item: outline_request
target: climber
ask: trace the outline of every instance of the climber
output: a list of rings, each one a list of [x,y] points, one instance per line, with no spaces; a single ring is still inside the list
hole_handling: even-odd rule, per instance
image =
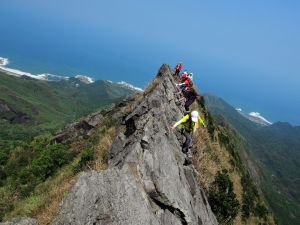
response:
[[[187,77],[191,80],[193,80],[193,73],[188,73]]]
[[[178,76],[179,76],[179,74],[182,68],[182,62],[180,62],[176,65],[175,70],[175,74],[173,75]]]
[[[188,72],[186,69],[181,75],[179,79],[181,83],[182,82],[185,80],[186,80],[188,73]]]
[[[179,87],[180,87],[181,91],[184,92],[185,92],[187,87],[192,87],[193,85],[193,83],[191,79],[185,74],[184,73],[181,77],[181,83],[175,85]]]
[[[195,100],[200,98],[200,96],[193,87],[187,87],[184,93],[185,100],[186,98],[185,104],[184,106],[186,111],[189,111],[190,104],[191,106]]]
[[[192,141],[192,135],[199,126],[199,123],[203,125],[204,128],[205,126],[204,122],[203,120],[199,114],[198,111],[193,111],[189,113],[188,113],[172,126],[172,129],[175,129],[178,125],[182,124],[181,132],[184,137],[186,138],[184,144],[183,142],[182,150],[184,153],[188,153],[190,145]]]

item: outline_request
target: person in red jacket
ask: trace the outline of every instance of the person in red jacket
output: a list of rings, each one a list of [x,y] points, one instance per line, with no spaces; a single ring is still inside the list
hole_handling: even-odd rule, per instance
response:
[[[186,72],[184,72],[181,76],[181,80],[179,84],[176,84],[176,86],[179,86],[183,93],[184,91],[185,93],[185,89],[189,87],[192,87],[193,86],[193,82],[192,81],[188,76],[187,70]]]
[[[173,75],[178,76],[179,76],[179,74],[182,68],[182,62],[180,62],[176,65],[175,70],[175,74]]]

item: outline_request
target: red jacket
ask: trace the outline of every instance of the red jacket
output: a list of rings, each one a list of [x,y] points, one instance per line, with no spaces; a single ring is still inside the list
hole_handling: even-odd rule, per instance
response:
[[[190,86],[191,82],[191,81],[188,77],[184,82],[187,87]]]
[[[180,63],[176,65],[176,70],[179,70],[179,72],[182,68],[182,63],[181,65]]]
[[[183,82],[178,85],[180,86],[185,85],[186,87],[190,87],[192,83],[193,82],[189,79],[191,78],[187,78],[181,81]]]

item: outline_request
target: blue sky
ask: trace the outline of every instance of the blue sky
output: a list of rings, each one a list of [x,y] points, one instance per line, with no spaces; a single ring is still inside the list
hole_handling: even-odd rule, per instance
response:
[[[259,111],[268,119],[272,121],[280,120],[300,124],[300,55],[300,2],[288,0],[244,1],[229,0],[225,1],[176,1],[111,0],[107,1],[52,0],[47,1],[33,0],[2,0],[0,8],[1,29],[0,42],[0,56],[9,57],[15,67],[24,68],[33,72],[50,72],[60,74],[75,75],[79,73],[89,74],[98,79],[126,80],[138,86],[145,86],[152,78],[159,66],[163,63],[175,64],[179,60],[184,60],[184,66],[195,74],[196,83],[202,92],[212,92],[222,97],[233,105],[241,107],[249,111]]]

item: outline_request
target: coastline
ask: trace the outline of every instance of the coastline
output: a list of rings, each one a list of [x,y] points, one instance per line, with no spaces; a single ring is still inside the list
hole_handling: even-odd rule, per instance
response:
[[[24,75],[27,76],[32,74],[28,73],[22,71],[9,68],[6,67],[2,65],[0,67],[0,71],[9,75],[20,77]]]
[[[70,78],[66,76],[60,76],[46,73],[40,74],[36,74],[36,75],[31,73],[22,71],[20,70],[7,67],[5,66],[9,64],[9,60],[6,58],[0,57],[0,72],[2,72],[8,75],[19,77],[25,76],[40,80],[48,81],[61,80],[66,80]]]
[[[9,64],[9,60],[6,58],[0,57],[0,72],[4,73],[11,76],[20,77],[24,76],[39,80],[51,82],[49,81],[53,81],[68,80],[71,78],[68,76],[62,76],[50,74],[49,73],[37,74],[36,75],[31,73],[22,71],[20,70],[7,67],[5,66]],[[143,89],[135,86],[131,84],[124,81],[114,82],[108,80],[108,82],[113,83],[115,83],[121,86],[126,87],[133,90],[139,91],[143,91]],[[95,79],[85,75],[77,75],[73,77],[75,77],[85,83],[90,84],[95,82]]]

